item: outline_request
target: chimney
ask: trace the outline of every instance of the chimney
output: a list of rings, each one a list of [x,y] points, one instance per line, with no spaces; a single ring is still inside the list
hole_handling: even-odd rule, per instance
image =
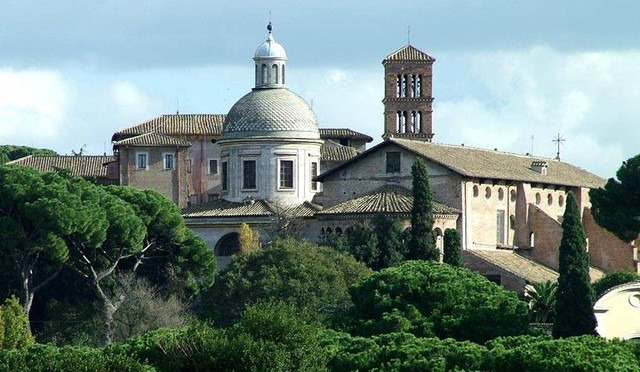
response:
[[[547,175],[548,163],[547,161],[533,161],[531,165],[531,169],[536,172],[541,174],[542,175]]]

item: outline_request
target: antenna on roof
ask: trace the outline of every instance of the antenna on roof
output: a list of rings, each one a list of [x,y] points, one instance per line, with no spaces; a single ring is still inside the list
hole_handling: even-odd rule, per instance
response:
[[[410,36],[411,32],[410,29],[410,25],[408,26],[407,35],[408,40],[407,44],[410,45]]]
[[[103,141],[103,153],[105,157],[106,155],[106,141]]]
[[[177,98],[176,114],[177,115],[179,115],[180,111],[179,113],[179,107],[180,109],[179,104],[180,106],[179,99],[180,98]]]
[[[533,155],[534,145],[534,135],[531,135],[531,150],[530,154]]]
[[[563,141],[564,143],[565,139],[561,137],[560,133],[558,132],[557,136],[551,141],[554,142],[557,144],[557,155],[555,159],[559,161],[561,160],[560,153],[560,147]]]

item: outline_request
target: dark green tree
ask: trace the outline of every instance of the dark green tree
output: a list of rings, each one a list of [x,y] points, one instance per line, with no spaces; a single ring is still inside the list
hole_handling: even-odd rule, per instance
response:
[[[130,187],[116,186],[109,186],[105,190],[130,204],[137,216],[141,218],[146,228],[146,234],[143,241],[144,257],[140,261],[138,255],[124,260],[122,268],[126,271],[135,269],[138,275],[144,277],[153,285],[159,288],[164,295],[176,295],[189,299],[213,284],[217,267],[217,263],[214,254],[204,241],[191,230],[187,228],[177,205],[163,195],[151,190],[137,190]]]
[[[595,189],[591,189],[589,193],[592,205],[591,211],[597,223],[612,232],[622,240],[626,242],[630,242],[638,237],[640,230],[640,189],[640,154],[639,154],[625,161],[616,173],[617,179],[610,178],[604,188]]]
[[[346,310],[351,304],[347,288],[372,273],[364,264],[357,261],[351,256],[326,247],[320,247],[308,242],[291,239],[273,241],[268,248],[235,258],[219,276],[210,291],[203,294],[203,299],[205,316],[212,318],[219,324],[229,324],[239,316],[247,304],[269,301],[281,301],[307,310],[317,315],[331,317]]]
[[[552,323],[555,315],[555,305],[558,283],[556,282],[546,281],[548,282],[534,283],[525,287],[525,299],[528,303],[531,314],[532,321],[536,323]]]
[[[453,266],[463,267],[462,253],[461,248],[461,238],[459,232],[455,229],[446,229],[444,236],[444,251],[443,262]]]
[[[6,162],[14,160],[31,155],[35,155],[54,156],[58,154],[55,151],[24,146],[6,145],[0,145],[0,164],[4,164]]]
[[[411,223],[410,238],[408,248],[408,259],[414,259],[439,260],[439,252],[435,244],[435,238],[432,229],[434,222],[432,212],[432,195],[429,184],[429,179],[427,167],[425,163],[422,159],[417,159],[412,166],[413,188],[413,203],[411,215]]]
[[[632,271],[629,270],[625,271],[621,271],[617,272],[609,273],[592,284],[595,294],[596,298],[612,287],[622,284],[640,280],[640,275]]]
[[[517,298],[516,294],[490,282],[482,276],[467,269],[445,265],[431,261],[407,261],[398,266],[382,270],[361,281],[350,289],[354,308],[351,314],[351,333],[367,336],[378,334],[400,332],[408,332],[420,337],[451,338],[481,342],[500,336],[525,334],[528,326],[528,312],[525,303]]]
[[[358,222],[349,227],[342,235],[334,234],[327,239],[327,245],[331,246],[340,251],[348,253],[355,257],[359,261],[364,263],[372,269],[376,270],[397,265],[406,259],[407,250],[405,240],[405,234],[402,229],[402,224],[400,220],[391,216],[379,213],[374,216],[371,222]]]
[[[81,234],[92,221],[83,219],[85,214],[100,209],[95,205],[85,205],[80,196],[72,191],[68,180],[53,173],[40,173],[29,167],[17,166],[2,166],[0,170],[0,231],[0,261],[11,271],[4,274],[4,284],[12,282],[18,284],[14,290],[18,293],[26,314],[29,314],[35,294],[51,281],[59,272],[69,256],[69,248],[64,238],[73,234]],[[99,240],[104,238],[104,234],[95,238]]]
[[[556,294],[555,319],[553,327],[553,338],[559,338],[595,334],[596,320],[592,307],[594,298],[593,290],[590,284],[588,258],[586,251],[586,239],[577,203],[573,192],[567,193],[566,206],[562,224],[563,234],[559,250],[559,271],[558,288]]]

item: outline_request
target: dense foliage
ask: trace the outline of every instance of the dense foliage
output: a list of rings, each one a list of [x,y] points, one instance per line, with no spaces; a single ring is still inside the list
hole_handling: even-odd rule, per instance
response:
[[[459,267],[463,267],[461,240],[460,233],[455,229],[446,229],[444,234],[443,249],[443,262],[450,265]]]
[[[5,300],[3,305],[0,306],[0,350],[10,350],[23,349],[32,344],[34,340],[29,327],[29,322],[24,310],[15,296]]]
[[[237,323],[227,329],[215,329],[203,324],[192,326],[182,330],[171,331],[165,330],[153,332],[139,338],[130,340],[125,344],[110,347],[112,353],[124,355],[147,361],[159,371],[321,371],[325,371],[326,355],[320,344],[319,325],[294,306],[278,303],[264,303],[259,305],[247,307]]]
[[[334,234],[328,238],[327,244],[340,251],[348,253],[355,257],[359,261],[364,263],[372,269],[377,270],[398,265],[406,259],[407,252],[406,241],[406,235],[402,229],[402,225],[401,221],[390,216],[382,214],[376,214],[371,222],[359,222],[352,224],[342,235]]]
[[[3,164],[7,162],[31,155],[54,156],[58,154],[55,151],[47,149],[41,149],[30,147],[25,146],[5,145],[0,145],[0,164]]]
[[[320,247],[308,242],[287,239],[275,241],[267,248],[236,257],[219,276],[211,290],[204,295],[204,310],[206,315],[219,323],[227,324],[239,315],[247,304],[273,300],[286,302],[308,310],[312,312],[330,317],[347,309],[351,304],[347,288],[370,274],[370,270],[350,256],[325,247]]]
[[[595,294],[596,298],[603,294],[607,290],[618,285],[640,280],[640,275],[634,272],[630,271],[620,271],[607,274],[592,284]]]
[[[623,162],[616,174],[617,179],[610,178],[604,188],[596,189],[591,189],[589,193],[592,205],[591,210],[595,219],[599,224],[615,234],[624,241],[629,242],[637,238],[640,233],[640,194],[638,191],[640,188],[640,154],[639,154]]]
[[[552,323],[555,316],[555,310],[556,294],[558,286],[557,282],[546,281],[548,282],[534,283],[525,287],[525,298],[531,312],[531,320],[536,323]]]
[[[586,239],[577,203],[573,192],[568,192],[567,197],[565,211],[562,224],[563,232],[559,250],[559,272],[558,287],[556,292],[555,321],[553,327],[554,338],[595,334],[596,320],[592,306],[594,298],[593,290],[590,284],[588,257],[586,250]]]
[[[429,183],[429,179],[427,167],[424,161],[418,158],[414,163],[412,167],[413,197],[413,204],[411,214],[411,227],[410,232],[411,236],[408,247],[408,259],[418,259],[439,260],[439,252],[435,244],[435,237],[432,230],[434,221],[432,213],[432,195]]]
[[[526,304],[516,297],[515,293],[509,292],[490,282],[482,276],[463,268],[459,268],[428,261],[408,261],[396,267],[383,270],[360,282],[350,290],[355,308],[353,312],[353,332],[362,335],[368,335],[397,332],[409,332],[421,337],[451,338],[481,342],[500,336],[525,334],[528,325]]]

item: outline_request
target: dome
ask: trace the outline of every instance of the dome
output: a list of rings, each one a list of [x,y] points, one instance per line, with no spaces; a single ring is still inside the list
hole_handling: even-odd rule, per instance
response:
[[[266,58],[275,59],[282,59],[286,60],[287,56],[285,50],[282,45],[276,42],[270,33],[267,39],[262,45],[260,45],[257,49],[254,56],[254,59]]]
[[[319,134],[317,118],[311,108],[301,97],[285,88],[278,89],[256,89],[244,96],[233,105],[226,117],[223,127],[222,139],[240,139],[261,137],[307,139],[320,139]]]

